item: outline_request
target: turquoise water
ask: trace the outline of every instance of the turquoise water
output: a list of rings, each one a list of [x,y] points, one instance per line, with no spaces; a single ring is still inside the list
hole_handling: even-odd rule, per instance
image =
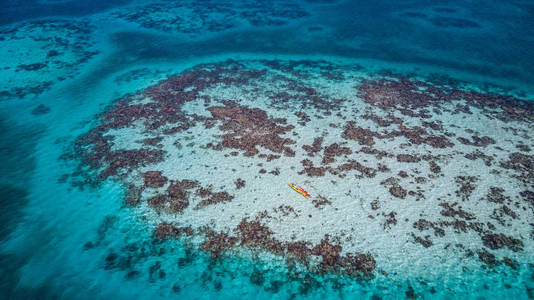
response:
[[[0,67],[0,132],[2,227],[0,234],[1,296],[6,299],[98,299],[121,298],[234,299],[345,298],[400,299],[404,298],[479,299],[506,298],[528,299],[534,297],[534,270],[532,256],[532,221],[514,223],[510,230],[513,234],[520,233],[526,249],[515,257],[519,264],[517,271],[502,265],[490,268],[469,261],[469,271],[460,273],[446,262],[439,269],[451,269],[445,277],[428,265],[392,259],[387,266],[396,272],[383,277],[378,266],[372,279],[364,280],[329,273],[318,275],[288,268],[280,257],[229,254],[216,261],[187,239],[156,240],[152,237],[155,223],[150,212],[125,205],[125,184],[120,180],[108,180],[95,185],[79,183],[82,177],[64,175],[75,173],[81,158],[68,156],[77,138],[101,123],[97,116],[125,95],[134,93],[199,64],[235,60],[260,59],[326,60],[362,67],[369,75],[385,71],[464,85],[476,90],[497,92],[528,100],[533,98],[534,58],[534,4],[524,1],[479,4],[468,1],[419,1],[385,1],[372,4],[361,1],[328,1],[262,2],[258,5],[253,2],[172,2],[98,1],[90,5],[75,1],[2,1],[0,39],[2,55]],[[366,242],[370,252],[387,247]],[[502,248],[500,254],[515,255]],[[524,128],[533,129],[530,121]],[[201,22],[199,15],[209,16]]]

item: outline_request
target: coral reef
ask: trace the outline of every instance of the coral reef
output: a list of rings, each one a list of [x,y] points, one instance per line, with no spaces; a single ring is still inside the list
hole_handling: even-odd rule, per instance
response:
[[[155,240],[184,239],[216,260],[245,251],[283,257],[288,266],[299,266],[316,275],[345,274],[352,278],[365,279],[388,274],[378,263],[393,252],[419,247],[431,260],[437,250],[445,258],[451,250],[478,261],[487,269],[500,265],[514,270],[521,259],[501,253],[504,248],[520,256],[530,253],[532,230],[521,225],[532,218],[534,165],[530,149],[534,148],[529,132],[534,120],[534,104],[510,96],[493,94],[390,74],[372,74],[363,79],[359,76],[360,66],[334,64],[326,61],[286,60],[229,60],[217,63],[198,65],[136,93],[124,96],[102,113],[96,126],[77,140],[70,157],[82,160],[75,176],[83,178],[82,182],[97,184],[105,180],[122,181],[126,187],[125,202],[134,209],[141,208],[155,212]],[[286,177],[310,192],[312,198],[303,198],[287,187]],[[251,281],[276,290],[279,284],[267,282],[259,270],[251,275]],[[370,235],[381,241],[371,250],[357,240]],[[110,269],[121,263],[114,252],[109,258]],[[303,279],[302,289],[306,291],[314,286],[312,279]],[[155,265],[150,278],[157,278],[160,268]],[[388,248],[389,239],[399,243]]]
[[[50,89],[58,82],[77,76],[81,72],[81,67],[100,52],[96,49],[96,43],[92,35],[95,27],[86,21],[60,20],[51,19],[26,22],[3,27],[0,31],[0,55],[13,58],[4,62],[0,72],[1,77],[10,78],[0,83],[0,100],[18,98],[23,98],[29,95],[38,95]],[[47,112],[44,106],[40,106],[32,112],[35,116]]]

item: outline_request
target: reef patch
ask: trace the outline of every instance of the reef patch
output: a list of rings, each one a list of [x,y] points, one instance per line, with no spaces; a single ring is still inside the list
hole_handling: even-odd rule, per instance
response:
[[[364,280],[395,273],[412,272],[387,261],[403,252],[406,265],[422,253],[424,263],[440,269],[436,254],[463,273],[462,262],[452,262],[459,252],[485,269],[503,266],[513,269],[532,253],[531,227],[521,225],[533,217],[533,198],[530,192],[534,165],[530,151],[534,145],[528,133],[534,123],[534,104],[506,95],[493,94],[390,74],[362,74],[361,66],[336,64],[326,61],[256,60],[228,61],[198,65],[136,93],[122,97],[100,115],[96,126],[78,138],[70,157],[81,160],[77,175],[87,183],[98,184],[104,180],[120,181],[127,187],[126,200],[131,209],[147,212],[156,241],[184,239],[215,260],[251,252],[253,257],[268,255],[283,259],[286,265],[319,276],[343,275]],[[313,197],[304,197],[287,186],[288,181],[301,186]],[[262,272],[251,273],[251,281],[259,285],[265,285]]]

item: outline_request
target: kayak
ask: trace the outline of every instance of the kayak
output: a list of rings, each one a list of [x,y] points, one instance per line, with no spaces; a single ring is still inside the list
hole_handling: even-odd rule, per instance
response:
[[[290,183],[289,182],[289,186],[299,193],[306,197],[307,198],[311,198],[312,196],[302,188],[300,187],[298,187]]]

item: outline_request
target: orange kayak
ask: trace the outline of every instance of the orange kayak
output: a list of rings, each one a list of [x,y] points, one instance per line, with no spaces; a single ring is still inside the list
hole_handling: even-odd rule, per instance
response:
[[[289,182],[289,186],[299,193],[306,197],[307,198],[311,198],[311,195],[302,188],[300,187],[298,187],[290,183]]]

